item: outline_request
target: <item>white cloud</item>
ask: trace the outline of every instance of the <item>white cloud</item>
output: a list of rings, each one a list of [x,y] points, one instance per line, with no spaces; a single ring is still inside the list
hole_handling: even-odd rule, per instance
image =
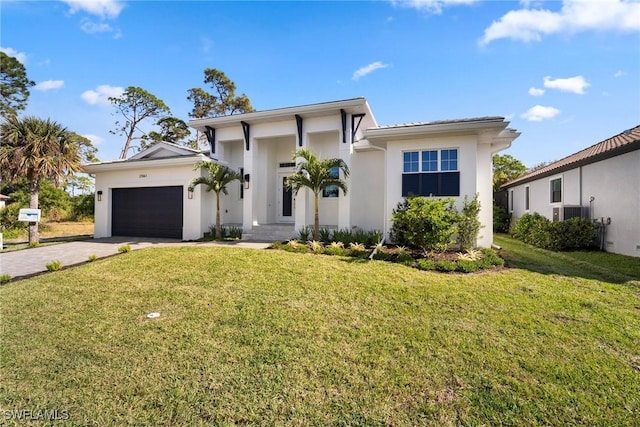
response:
[[[614,77],[617,78],[627,75],[628,74],[624,71],[622,70],[618,70],[614,73]]]
[[[7,55],[16,58],[19,62],[23,64],[23,65],[26,64],[27,58],[27,54],[23,52],[19,52],[12,48],[8,48],[0,47],[0,51],[5,53]]]
[[[112,27],[108,24],[103,22],[101,23],[96,23],[91,21],[87,19],[82,19],[81,30],[87,33],[91,34],[105,32],[110,32],[114,31]]]
[[[476,3],[478,0],[396,0],[392,0],[392,5],[401,7],[412,8],[432,14],[441,14],[444,7],[455,5],[466,5]]]
[[[544,95],[545,91],[544,89],[539,88],[531,87],[528,92],[530,96],[536,96],[536,97]]]
[[[96,135],[90,134],[84,134],[82,136],[90,140],[93,145],[96,146],[101,144],[104,142],[104,138],[101,137]]]
[[[91,105],[105,105],[109,106],[111,104],[108,98],[111,97],[118,97],[122,95],[124,91],[123,87],[119,87],[107,85],[100,85],[94,90],[87,90],[81,94],[81,98],[86,102]]]
[[[390,66],[379,61],[377,61],[370,64],[360,68],[353,73],[352,79],[357,80],[367,75],[376,70],[389,67]]]
[[[584,79],[584,76],[573,76],[575,77],[565,78],[552,79],[548,76],[544,77],[544,87],[553,89],[557,89],[561,91],[570,92],[578,94],[585,94],[585,88],[591,85]]]
[[[510,11],[497,21],[493,22],[485,31],[480,44],[485,45],[497,39],[506,38],[528,42],[533,41],[540,41],[544,36],[556,33],[573,33],[592,30],[601,31],[635,32],[640,31],[640,3],[626,0],[591,1],[579,0],[564,0],[560,11],[556,12],[541,8],[529,9],[526,3],[523,9]]]
[[[560,110],[553,107],[537,105],[532,107],[526,112],[520,115],[521,117],[529,121],[535,121],[537,122],[553,118],[560,113]]]
[[[40,82],[34,86],[34,89],[37,90],[41,91],[45,91],[62,88],[64,85],[64,81],[62,80],[46,80],[48,81],[44,81]]]
[[[126,5],[122,2],[117,0],[61,0],[65,3],[68,4],[70,8],[69,12],[73,14],[79,11],[82,11],[92,15],[98,16],[102,18],[110,18],[112,19],[117,17]]]

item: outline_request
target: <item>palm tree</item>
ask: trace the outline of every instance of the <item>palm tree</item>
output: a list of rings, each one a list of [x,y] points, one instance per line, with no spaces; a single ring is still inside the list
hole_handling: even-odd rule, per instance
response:
[[[239,172],[233,170],[226,166],[210,161],[202,161],[195,165],[194,170],[203,169],[207,170],[207,176],[198,177],[193,179],[190,185],[190,192],[196,186],[202,183],[206,188],[207,192],[214,191],[216,195],[216,222],[215,226],[216,236],[213,237],[222,238],[220,219],[220,193],[228,195],[227,185],[235,180],[242,181],[242,177]]]
[[[294,174],[287,178],[287,186],[293,190],[295,196],[302,187],[309,188],[314,194],[314,240],[319,240],[319,197],[321,192],[326,188],[332,186],[336,186],[346,194],[347,190],[346,183],[335,174],[335,169],[341,170],[345,178],[349,176],[349,169],[346,163],[340,158],[332,158],[320,160],[317,155],[305,148],[301,148],[292,155],[294,161],[298,158],[305,160],[297,164]]]
[[[57,186],[62,184],[64,177],[81,169],[81,145],[87,142],[86,139],[68,130],[60,124],[49,119],[45,120],[31,116],[21,119],[15,116],[6,119],[0,126],[0,171],[2,178],[12,181],[24,176],[30,183],[30,208],[37,209],[39,202],[39,192],[40,184],[43,180],[52,179]],[[37,222],[29,225],[29,244],[37,244],[39,240]]]

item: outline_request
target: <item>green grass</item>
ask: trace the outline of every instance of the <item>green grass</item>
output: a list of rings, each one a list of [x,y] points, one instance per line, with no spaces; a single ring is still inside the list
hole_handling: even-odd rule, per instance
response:
[[[453,425],[637,425],[640,413],[640,289],[637,282],[622,280],[629,272],[614,272],[607,261],[593,273],[566,275],[565,259],[546,252],[538,252],[502,237],[509,264],[521,268],[467,275],[424,272],[397,264],[269,250],[261,251],[232,248],[153,248],[133,252],[0,287],[0,317],[2,321],[0,355],[0,410],[34,409],[68,411],[67,425]],[[147,319],[149,312],[160,312],[159,319]],[[585,261],[576,258],[576,272]]]

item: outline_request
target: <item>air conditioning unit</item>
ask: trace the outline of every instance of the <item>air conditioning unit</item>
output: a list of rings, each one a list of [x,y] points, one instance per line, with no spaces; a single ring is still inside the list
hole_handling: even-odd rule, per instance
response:
[[[581,206],[563,206],[562,211],[562,216],[561,220],[567,220],[573,218],[589,218],[589,208]],[[555,219],[555,213],[554,215],[554,221]]]

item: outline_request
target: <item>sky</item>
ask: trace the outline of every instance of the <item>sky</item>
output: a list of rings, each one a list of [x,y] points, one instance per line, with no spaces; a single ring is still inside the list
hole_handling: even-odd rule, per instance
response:
[[[640,2],[619,0],[575,1],[483,1],[465,0],[232,2],[210,1],[131,1],[109,0],[23,1],[3,0],[0,4],[0,50],[24,63],[29,78],[35,82],[24,114],[50,118],[93,141],[101,161],[118,158],[125,138],[111,133],[118,117],[107,97],[120,95],[127,86],[140,86],[169,105],[172,115],[188,121],[192,105],[186,100],[188,88],[207,87],[203,82],[205,68],[221,69],[251,101],[256,111],[361,97],[366,98],[379,125],[503,115],[521,135],[504,154],[512,155],[529,167],[559,159],[640,124]]]

